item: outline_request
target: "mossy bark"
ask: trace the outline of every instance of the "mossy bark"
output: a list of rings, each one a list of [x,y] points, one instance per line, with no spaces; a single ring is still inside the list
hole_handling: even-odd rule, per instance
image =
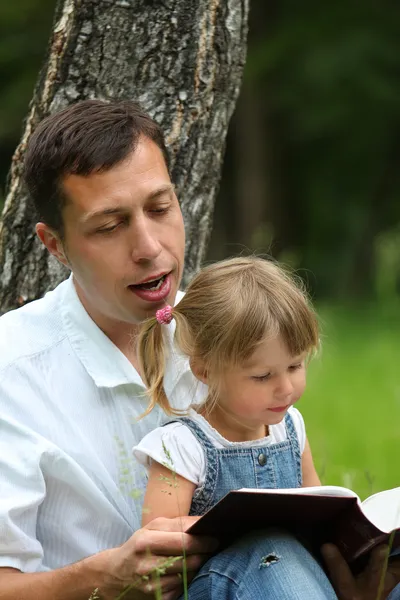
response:
[[[184,282],[197,270],[204,255],[211,227],[213,208],[218,187],[228,124],[238,96],[245,59],[249,0],[59,0],[46,61],[38,80],[21,140],[13,158],[0,233],[0,310],[4,312],[41,296],[67,276],[67,271],[41,246],[34,233],[35,216],[22,181],[23,162],[26,145],[38,122],[47,115],[74,102],[88,98],[129,98],[137,100],[158,121],[165,131],[171,158],[172,176],[180,199],[186,227],[187,240]]]

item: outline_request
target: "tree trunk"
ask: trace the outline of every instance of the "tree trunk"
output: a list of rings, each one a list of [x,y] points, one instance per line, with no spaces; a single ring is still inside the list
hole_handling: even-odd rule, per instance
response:
[[[269,164],[264,120],[265,108],[265,101],[255,88],[255,82],[248,77],[243,84],[242,89],[234,119],[236,124],[236,137],[234,147],[236,152],[235,163],[236,186],[235,194],[237,221],[236,242],[251,250],[266,252],[269,250],[269,240],[263,238],[262,232],[267,229],[269,222],[269,206],[271,202],[271,197]]]
[[[46,63],[39,77],[21,141],[13,157],[0,234],[0,310],[4,312],[41,296],[65,278],[68,272],[39,244],[34,232],[35,217],[22,182],[22,165],[27,141],[40,120],[49,114],[79,100],[90,98],[129,98],[137,100],[164,129],[171,156],[172,175],[182,207],[187,235],[184,284],[197,269],[204,255],[211,227],[213,207],[219,181],[227,129],[237,99],[245,60],[248,8],[249,0],[109,0],[59,0]]]

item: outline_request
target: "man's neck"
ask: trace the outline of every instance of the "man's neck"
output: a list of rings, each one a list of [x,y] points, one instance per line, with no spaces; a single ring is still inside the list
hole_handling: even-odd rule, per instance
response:
[[[139,373],[139,364],[136,347],[141,324],[132,324],[122,321],[114,320],[94,310],[87,302],[79,287],[75,283],[75,288],[81,303],[90,317],[103,332],[111,341],[126,357]]]
[[[104,330],[99,323],[98,325],[100,328],[114,344],[126,357],[139,373],[139,363],[137,355],[137,341],[140,325],[132,325],[124,324],[124,328],[116,327],[110,327]]]

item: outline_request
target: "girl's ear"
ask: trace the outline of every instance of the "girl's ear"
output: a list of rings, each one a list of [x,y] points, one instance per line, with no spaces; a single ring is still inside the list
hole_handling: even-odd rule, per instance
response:
[[[209,381],[208,372],[204,364],[200,359],[196,358],[190,358],[190,367],[192,372],[197,379],[208,386]]]

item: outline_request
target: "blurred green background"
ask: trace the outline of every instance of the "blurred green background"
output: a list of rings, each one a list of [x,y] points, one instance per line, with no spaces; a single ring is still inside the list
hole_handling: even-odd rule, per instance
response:
[[[322,354],[310,366],[308,390],[299,405],[305,417],[315,461],[324,483],[350,486],[363,497],[381,489],[400,485],[396,456],[400,449],[400,379],[398,374],[400,318],[400,4],[390,0],[358,2],[351,0],[321,3],[316,0],[251,0],[248,58],[241,95],[229,131],[226,155],[208,259],[217,259],[249,249],[269,253],[298,269],[309,285],[321,315],[323,336]],[[0,3],[0,203],[3,196],[10,159],[22,130],[22,124],[45,51],[52,22],[55,0],[20,0],[16,3]]]

